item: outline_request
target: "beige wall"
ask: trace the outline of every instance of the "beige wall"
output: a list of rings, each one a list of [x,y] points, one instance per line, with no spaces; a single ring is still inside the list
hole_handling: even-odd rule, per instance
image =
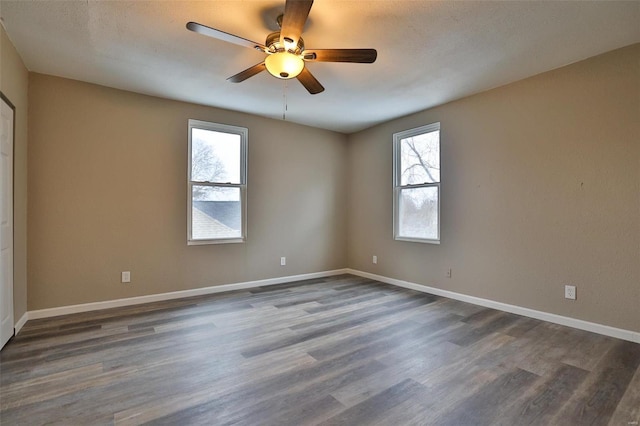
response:
[[[634,45],[550,72],[374,127],[349,137],[349,218],[348,265],[355,269],[471,295],[640,332],[640,108],[640,45]],[[442,244],[434,245],[394,241],[392,237],[392,133],[441,121],[442,165]],[[574,302],[563,299],[563,284],[576,284],[578,299]],[[446,268],[452,268],[452,279],[445,278]],[[371,256],[378,255],[378,265],[372,265]]]
[[[29,310],[341,268],[347,267],[480,297],[636,331],[640,330],[640,293],[640,45],[635,45],[493,90],[377,126],[349,136],[255,116],[150,97],[45,75],[29,75]],[[186,129],[188,117],[249,127],[249,240],[243,245],[186,246]],[[442,245],[397,242],[392,240],[391,134],[436,121],[442,122]],[[573,303],[562,298],[564,283],[578,285],[578,300]],[[132,284],[119,283],[121,270],[132,270]],[[288,267],[279,267],[279,256],[288,256]],[[448,267],[453,268],[453,278],[444,278]],[[378,266],[370,263],[373,254],[378,255]]]
[[[239,113],[161,99],[60,78],[31,73],[30,77],[29,202],[29,282],[28,305],[31,310],[321,271],[346,267],[346,135]],[[186,246],[187,162],[187,122],[189,118],[249,127],[248,192],[248,242],[241,244]],[[120,271],[131,270],[132,284],[120,284]],[[287,256],[287,267],[280,267],[280,256]]]
[[[14,152],[14,291],[14,319],[16,323],[27,311],[27,143],[28,91],[28,71],[7,35],[4,28],[0,25],[0,90],[11,102],[15,107]]]

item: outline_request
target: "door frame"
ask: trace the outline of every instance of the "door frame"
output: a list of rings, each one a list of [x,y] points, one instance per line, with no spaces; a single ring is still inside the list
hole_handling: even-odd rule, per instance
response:
[[[1,90],[0,93],[0,99],[11,108],[13,115],[11,142],[11,184],[11,225],[12,229],[11,248],[11,320],[13,333],[9,340],[11,340],[15,335],[15,329],[14,288],[15,253],[15,231],[14,227],[15,221],[15,149],[16,117],[16,107]],[[0,345],[1,350],[4,345]]]

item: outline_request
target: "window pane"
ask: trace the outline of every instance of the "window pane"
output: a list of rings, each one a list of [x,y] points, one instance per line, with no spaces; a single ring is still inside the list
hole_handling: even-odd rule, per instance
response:
[[[240,198],[241,193],[240,188],[218,187],[214,187],[194,185],[192,196],[192,239],[197,240],[208,239],[241,238],[242,210]]]
[[[431,239],[438,239],[438,187],[424,187],[420,188],[401,189],[399,194],[398,219],[398,233],[400,237],[410,238]]]
[[[191,146],[192,151],[191,178],[194,181],[205,182],[228,183],[240,184],[241,168],[241,135],[194,128],[193,127]]]
[[[406,138],[400,140],[400,147],[401,155],[400,160],[401,185],[414,184],[433,183],[440,182],[440,173],[439,130]]]

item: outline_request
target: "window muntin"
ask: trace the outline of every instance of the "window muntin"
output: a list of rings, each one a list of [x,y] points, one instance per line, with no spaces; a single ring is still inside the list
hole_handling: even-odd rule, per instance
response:
[[[244,128],[189,119],[188,190],[188,245],[242,242],[246,239],[246,188],[247,142],[248,130]]]
[[[431,243],[439,243],[440,237],[440,122],[397,133],[393,137],[394,169],[394,239],[400,240]]]

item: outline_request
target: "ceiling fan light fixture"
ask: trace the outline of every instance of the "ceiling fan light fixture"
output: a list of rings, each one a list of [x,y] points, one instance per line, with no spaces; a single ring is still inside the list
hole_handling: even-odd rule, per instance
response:
[[[277,23],[280,29],[267,35],[264,45],[226,32],[191,21],[186,26],[188,30],[198,33],[223,41],[254,49],[259,50],[267,55],[264,61],[257,64],[228,78],[230,82],[239,83],[265,70],[278,79],[286,80],[296,78],[312,96],[321,92],[325,89],[306,67],[306,61],[323,62],[374,63],[377,57],[377,51],[373,49],[323,49],[306,51],[302,34],[311,8],[315,0],[285,0],[285,12],[277,17]]]
[[[271,75],[281,79],[289,79],[297,77],[302,71],[304,67],[304,63],[303,59],[296,55],[285,51],[278,52],[268,55],[265,61],[266,68]]]

